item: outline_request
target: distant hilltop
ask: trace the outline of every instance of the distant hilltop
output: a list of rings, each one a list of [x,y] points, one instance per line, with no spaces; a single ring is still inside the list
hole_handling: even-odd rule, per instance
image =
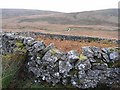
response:
[[[31,16],[33,17],[31,18],[20,18],[18,22],[20,23],[27,22],[47,22],[51,24],[64,24],[85,25],[108,25],[112,26],[110,25],[116,26],[118,22],[118,9],[106,9],[102,10],[88,11],[81,12],[67,13],[59,12],[51,11],[35,10],[19,9],[2,9],[2,17],[3,19],[17,17],[21,17],[26,16],[24,17]]]

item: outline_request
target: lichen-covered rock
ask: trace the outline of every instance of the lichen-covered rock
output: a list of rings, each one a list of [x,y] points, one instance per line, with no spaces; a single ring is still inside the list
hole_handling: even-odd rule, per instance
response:
[[[45,54],[42,59],[43,59],[49,62],[55,62],[59,59],[61,58],[62,54],[60,51],[54,48],[55,49],[51,49],[47,52]]]
[[[89,58],[93,58],[93,55],[94,53],[89,46],[85,47],[82,47],[82,49],[83,55],[87,56]]]
[[[32,47],[34,50],[34,52],[37,52],[42,50],[45,49],[46,46],[45,46],[44,42],[40,41],[35,41]]]
[[[97,60],[93,58],[89,58],[89,60],[91,63],[95,63],[99,60]]]
[[[62,61],[63,60],[59,61],[59,72],[65,74],[66,75],[73,67],[70,63],[70,62],[66,60]]]
[[[34,41],[34,39],[30,37],[26,37],[25,39],[24,37],[23,44],[29,45],[30,46]]]
[[[107,63],[110,61],[109,56],[107,53],[102,53],[102,58],[103,56],[102,61],[103,61]]]
[[[51,43],[47,46],[46,47],[43,52],[44,53],[45,53],[50,50],[53,49],[55,49],[55,47],[53,43]]]
[[[105,63],[95,63],[93,64],[92,65],[93,70],[94,69],[101,70],[106,70],[108,67],[109,66]]]
[[[113,52],[109,54],[109,57],[111,61],[114,61],[119,60],[119,53],[117,52]]]
[[[79,59],[79,54],[76,52],[78,51],[72,50],[67,53],[67,58],[70,63],[74,65],[80,58]]]
[[[89,60],[84,60],[86,61],[82,61],[78,63],[75,67],[79,70],[89,70],[91,68],[91,64]]]
[[[89,58],[95,58],[93,57],[101,58],[101,52],[102,52],[100,48],[93,46],[89,47],[91,46],[85,46],[87,47],[82,47],[82,49],[83,55],[87,56]]]

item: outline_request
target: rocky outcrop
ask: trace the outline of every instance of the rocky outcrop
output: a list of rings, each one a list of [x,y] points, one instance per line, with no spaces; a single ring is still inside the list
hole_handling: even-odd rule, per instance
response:
[[[66,85],[70,84],[71,85],[74,87],[85,89],[86,88],[93,88],[98,86],[96,85],[103,84],[107,85],[110,87],[114,85],[120,85],[120,62],[119,55],[120,53],[119,48],[101,48],[93,46],[86,46],[82,48],[82,52],[80,55],[77,51],[73,50],[72,50],[68,52],[62,52],[55,48],[54,44],[51,44],[47,46],[45,44],[43,41],[37,41],[30,37],[25,37],[17,35],[14,33],[4,33],[2,36],[2,54],[13,53],[15,52],[14,48],[16,47],[16,42],[20,42],[23,44],[27,51],[27,54],[28,58],[26,66],[28,73],[33,74],[33,77],[36,77],[35,82],[41,82],[46,81],[47,83],[51,83],[53,86],[57,84],[61,84]]]

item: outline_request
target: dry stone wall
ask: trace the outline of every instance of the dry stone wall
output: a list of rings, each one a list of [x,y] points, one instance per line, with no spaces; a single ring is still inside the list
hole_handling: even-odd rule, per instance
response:
[[[37,36],[44,36],[46,38],[56,39],[67,40],[80,41],[78,40],[92,41],[106,41],[115,43],[119,44],[120,42],[119,38],[118,40],[114,39],[110,39],[97,37],[81,36],[78,36],[66,35],[52,34],[43,33],[39,32],[18,32],[15,34],[19,35],[26,36],[34,37],[33,38]]]
[[[1,49],[1,54],[15,53],[16,41],[22,43],[27,51],[28,60],[27,61],[26,68],[28,73],[33,74],[33,78],[34,76],[35,78],[34,82],[38,82],[40,83],[44,81],[48,83],[50,83],[54,86],[57,84],[67,85],[69,84],[73,86],[74,87],[85,89],[88,88],[93,88],[98,86],[96,85],[103,84],[107,85],[110,87],[114,85],[120,85],[120,69],[119,62],[120,64],[119,53],[119,48],[101,48],[93,46],[92,47],[90,46],[82,47],[82,53],[78,53],[77,51],[73,50],[72,50],[68,52],[62,52],[55,48],[54,44],[51,44],[47,46],[45,44],[43,41],[37,41],[33,39],[35,38],[22,36],[14,33],[6,33],[2,34],[2,43],[0,47]]]

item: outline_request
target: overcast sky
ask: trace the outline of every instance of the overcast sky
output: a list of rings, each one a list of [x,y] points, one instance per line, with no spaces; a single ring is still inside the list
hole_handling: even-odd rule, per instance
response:
[[[103,9],[114,8],[118,8],[118,3],[120,0],[0,0],[0,8],[9,8],[24,9],[32,9],[47,10],[55,11],[64,12],[78,12],[83,11],[96,10]]]

